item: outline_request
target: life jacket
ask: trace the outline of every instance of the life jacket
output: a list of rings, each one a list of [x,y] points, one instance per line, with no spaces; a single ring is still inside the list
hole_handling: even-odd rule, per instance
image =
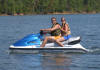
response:
[[[61,29],[62,27],[64,31],[65,29],[65,24],[67,24],[68,26],[68,32],[66,32],[67,35],[68,33],[68,35],[71,34],[70,28],[69,27],[68,23],[64,23],[63,25],[62,23]],[[66,34],[64,32],[61,33],[63,33]]]
[[[61,33],[60,27],[59,29],[57,29],[53,31],[51,31],[51,36],[59,36]],[[53,24],[51,28],[55,27],[55,25],[59,24],[57,23],[55,24]]]

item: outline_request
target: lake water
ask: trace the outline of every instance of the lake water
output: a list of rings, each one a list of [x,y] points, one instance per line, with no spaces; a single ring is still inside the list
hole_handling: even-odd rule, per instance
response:
[[[0,70],[100,70],[100,28],[100,14],[85,14],[87,15],[81,14],[75,14],[77,15],[37,15],[19,16],[0,16]],[[81,36],[82,38],[81,44],[86,48],[92,50],[92,52],[83,54],[77,53],[40,53],[32,54],[34,53],[27,54],[23,53],[25,54],[20,53],[18,55],[17,53],[9,54],[9,46],[18,40],[29,34],[36,33],[38,33],[40,29],[44,28],[48,28],[51,27],[51,17],[56,17],[58,22],[61,23],[60,18],[63,16],[64,16],[69,24],[70,28],[71,28],[72,36]]]

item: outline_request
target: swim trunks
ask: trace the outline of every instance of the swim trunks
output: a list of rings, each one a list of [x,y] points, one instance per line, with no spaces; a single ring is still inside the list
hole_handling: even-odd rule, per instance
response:
[[[67,40],[72,36],[70,35],[68,35],[63,37],[65,38],[63,39]]]

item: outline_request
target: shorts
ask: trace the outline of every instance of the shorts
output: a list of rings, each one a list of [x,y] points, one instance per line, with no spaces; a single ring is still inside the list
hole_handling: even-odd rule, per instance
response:
[[[54,36],[55,41],[56,40],[62,37],[60,36]]]
[[[63,39],[67,40],[72,37],[70,36],[72,35],[68,35],[63,37],[65,38]]]

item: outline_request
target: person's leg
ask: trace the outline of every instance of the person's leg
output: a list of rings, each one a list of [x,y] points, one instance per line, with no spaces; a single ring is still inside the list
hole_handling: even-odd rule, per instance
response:
[[[57,40],[61,42],[65,40],[64,37],[62,37],[58,39]]]
[[[64,46],[61,42],[65,40],[64,37],[62,37],[60,38],[56,40],[55,40],[57,44],[61,46],[61,47],[65,47]]]
[[[41,46],[39,47],[43,48],[45,45],[48,39],[48,37],[45,37],[45,38]]]
[[[41,46],[39,47],[43,47],[41,48],[45,47],[45,43],[46,44],[48,40],[54,40],[54,37],[52,36],[49,36],[45,37],[45,38]]]

